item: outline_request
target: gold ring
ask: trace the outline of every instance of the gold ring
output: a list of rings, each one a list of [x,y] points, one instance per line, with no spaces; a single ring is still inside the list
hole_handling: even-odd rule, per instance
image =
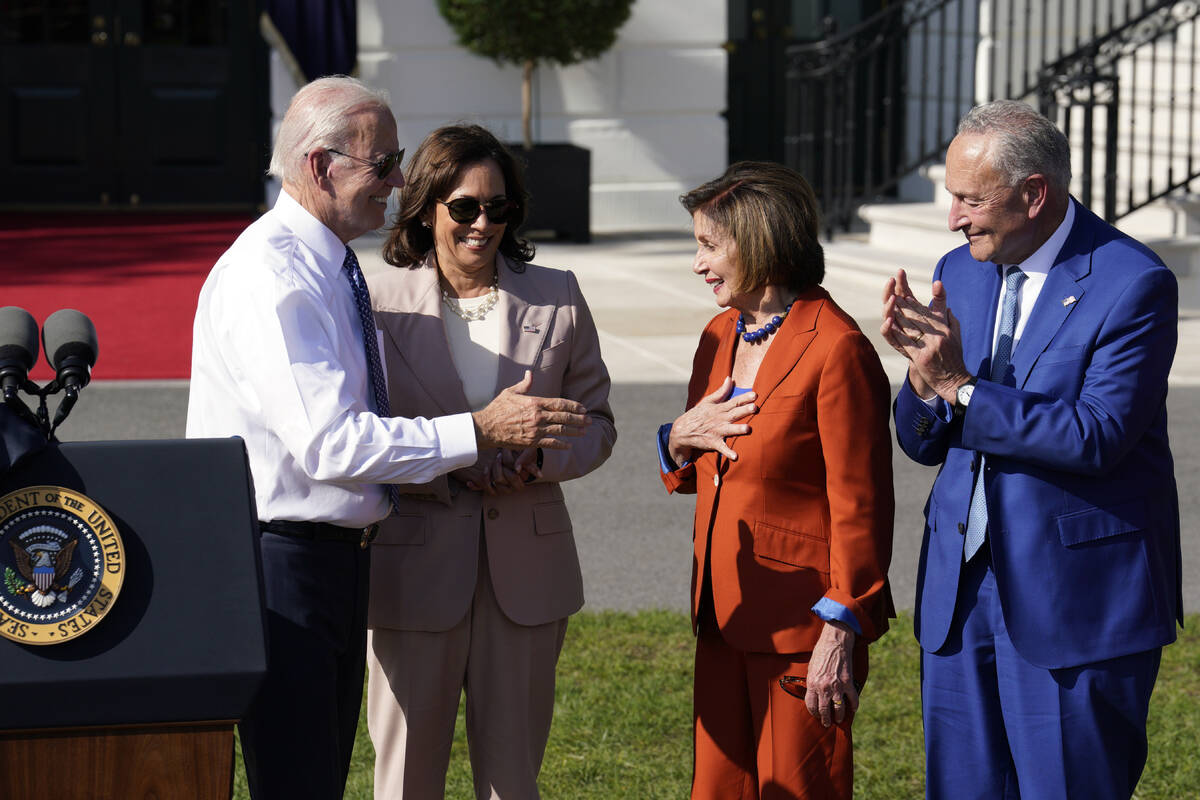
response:
[[[833,702],[833,706],[838,707],[842,706],[843,702],[838,700],[834,700]]]
[[[921,341],[925,335],[923,331],[918,331],[916,335],[912,337],[914,341]]]

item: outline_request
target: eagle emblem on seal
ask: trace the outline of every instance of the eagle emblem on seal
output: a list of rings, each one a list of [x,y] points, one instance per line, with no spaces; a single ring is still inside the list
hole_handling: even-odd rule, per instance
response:
[[[67,577],[78,540],[59,529],[48,526],[38,526],[26,531],[16,540],[10,540],[18,573],[28,582],[23,588],[28,593],[30,602],[41,608],[66,601],[70,591],[83,576],[83,569],[77,568]]]
[[[111,516],[86,495],[66,487],[49,485],[26,486],[0,497],[0,638],[27,645],[56,645],[92,631],[114,606],[124,581],[126,563],[125,546]]]

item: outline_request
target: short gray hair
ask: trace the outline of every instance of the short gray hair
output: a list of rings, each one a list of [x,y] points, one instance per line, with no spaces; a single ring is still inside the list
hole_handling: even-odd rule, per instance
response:
[[[1065,135],[1044,116],[1026,104],[1010,100],[999,100],[972,108],[961,120],[957,129],[958,134],[989,136],[992,144],[989,153],[991,164],[1006,180],[1010,187],[1015,187],[1032,174],[1039,173],[1046,177],[1051,186],[1066,194],[1071,180],[1070,147]]]
[[[301,180],[303,160],[308,152],[317,148],[346,149],[355,129],[352,116],[366,110],[377,109],[391,113],[385,93],[348,76],[337,75],[317,79],[302,87],[293,97],[277,132],[268,174],[289,183],[297,183]]]

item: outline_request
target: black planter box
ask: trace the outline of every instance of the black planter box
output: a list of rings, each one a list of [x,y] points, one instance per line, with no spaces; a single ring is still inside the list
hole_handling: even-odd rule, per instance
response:
[[[523,165],[526,187],[530,197],[528,212],[521,232],[533,238],[546,237],[567,239],[579,243],[590,242],[590,151],[569,143],[535,144],[532,150],[525,150],[520,143],[507,145],[514,156]]]

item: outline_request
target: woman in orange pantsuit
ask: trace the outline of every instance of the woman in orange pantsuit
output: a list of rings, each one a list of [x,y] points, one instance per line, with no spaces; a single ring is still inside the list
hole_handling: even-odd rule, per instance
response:
[[[719,177],[680,198],[692,216],[698,248],[692,270],[710,286],[721,312],[705,328],[695,355],[686,412],[659,432],[661,474],[669,491],[696,494],[691,610],[697,639],[694,694],[695,754],[692,800],[852,797],[851,725],[867,670],[866,646],[884,633],[893,610],[886,574],[890,559],[894,505],[888,411],[890,388],[875,351],[853,320],[819,286],[824,273],[816,197],[801,175],[776,163],[739,162]]]

